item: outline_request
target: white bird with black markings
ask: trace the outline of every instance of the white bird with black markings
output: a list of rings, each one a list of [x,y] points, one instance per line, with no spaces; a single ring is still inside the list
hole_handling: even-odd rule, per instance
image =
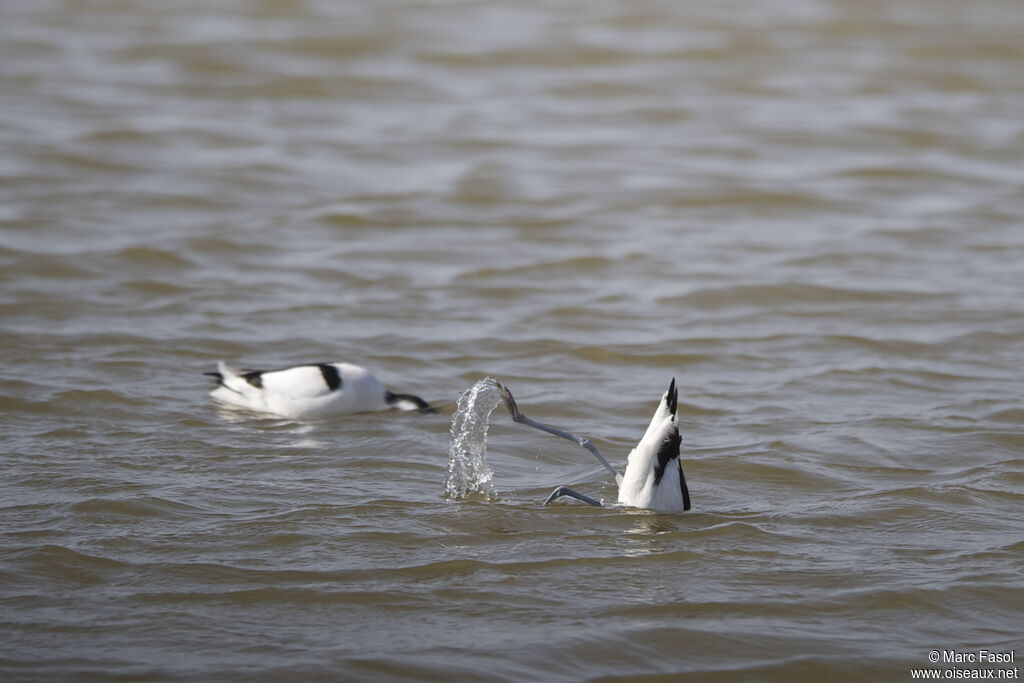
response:
[[[598,451],[590,440],[529,418],[520,411],[510,391],[504,385],[500,386],[501,395],[514,421],[572,441],[590,451],[614,477],[618,487],[618,502],[623,505],[663,512],[682,512],[691,509],[690,497],[680,457],[681,442],[677,422],[678,394],[674,378],[663,396],[644,435],[628,456],[624,473],[619,474]],[[544,504],[550,503],[561,496],[568,496],[592,505],[601,506],[600,502],[561,485],[554,490]]]
[[[390,392],[384,384],[365,368],[347,363],[322,363],[301,365],[275,370],[234,370],[221,361],[216,372],[203,373],[216,379],[218,385],[210,392],[213,398],[225,404],[294,419],[391,409],[431,411],[431,406],[418,396]]]

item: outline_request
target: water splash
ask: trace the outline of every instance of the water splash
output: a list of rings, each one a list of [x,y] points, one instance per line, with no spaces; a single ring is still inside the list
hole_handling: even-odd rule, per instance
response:
[[[444,493],[448,498],[461,499],[475,492],[490,497],[494,495],[492,483],[493,471],[486,462],[486,442],[490,415],[501,402],[498,383],[489,377],[479,381],[459,396],[450,429],[450,436],[448,474],[445,482]]]

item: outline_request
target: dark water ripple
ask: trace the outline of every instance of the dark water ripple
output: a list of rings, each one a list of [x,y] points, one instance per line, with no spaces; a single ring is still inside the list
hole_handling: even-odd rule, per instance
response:
[[[1014,0],[863,3],[849,1],[520,3],[327,3],[299,0],[217,4],[8,0],[0,11],[0,446],[0,679],[9,680],[905,681],[932,649],[1019,650],[1024,603],[1024,406],[1022,92],[1024,10]],[[539,503],[556,483],[613,501],[616,491],[586,454],[495,417],[489,444],[498,498],[448,502],[441,495],[455,396],[486,374],[507,381],[532,415],[588,435],[616,461],[629,452],[670,376],[680,381],[686,464],[696,508],[684,516]],[[439,415],[370,415],[308,424],[221,411],[207,403],[202,375],[220,358],[256,365],[345,358],[377,369],[390,385],[440,404]]]

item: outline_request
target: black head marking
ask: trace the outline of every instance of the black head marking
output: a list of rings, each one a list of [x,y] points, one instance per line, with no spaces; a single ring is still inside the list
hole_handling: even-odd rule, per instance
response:
[[[670,414],[674,415],[677,413],[678,401],[678,392],[676,386],[675,377],[671,381],[667,394],[667,404]]]
[[[423,412],[436,412],[434,408],[421,398],[417,396],[409,394],[397,394],[390,391],[386,391],[385,396],[386,403],[390,406],[394,406],[404,401],[410,402],[417,406],[417,409]]]
[[[250,371],[244,373],[242,376],[246,381],[248,383],[254,387],[260,389],[263,387],[262,378],[263,371]]]
[[[657,454],[657,464],[654,470],[655,477],[654,482],[656,486],[663,477],[666,468],[672,460],[678,459],[680,451],[681,439],[677,427],[673,424],[661,444]]]
[[[335,391],[341,388],[342,384],[342,380],[339,372],[336,366],[326,363],[321,363],[316,366],[320,370],[324,380],[330,390]]]

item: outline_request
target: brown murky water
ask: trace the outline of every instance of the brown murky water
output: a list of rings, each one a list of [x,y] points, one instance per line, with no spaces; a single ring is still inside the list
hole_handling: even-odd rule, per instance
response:
[[[546,680],[908,680],[932,650],[1024,650],[1024,40],[1024,6],[1017,0],[770,1],[424,2],[5,0],[0,5],[0,444],[0,674],[6,680]],[[671,376],[680,381],[684,452],[695,510],[679,516],[539,503],[555,483],[614,499],[601,467],[584,451],[494,416],[489,447],[497,500],[443,498],[450,414],[457,394],[487,374],[508,383],[531,415],[590,436],[617,463],[639,436]],[[306,424],[220,412],[208,403],[203,373],[220,358],[252,366],[342,359],[372,367],[392,386],[446,405],[439,415],[374,414]]]

